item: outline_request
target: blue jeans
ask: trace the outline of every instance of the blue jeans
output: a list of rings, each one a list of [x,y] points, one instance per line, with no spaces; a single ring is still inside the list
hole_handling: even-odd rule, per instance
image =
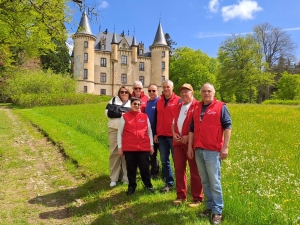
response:
[[[172,155],[172,158],[174,158],[174,150],[172,144],[173,138],[171,137],[165,137],[159,136],[158,138],[159,144],[159,148],[161,161],[162,165],[162,169],[165,179],[167,185],[172,186],[174,185],[174,176],[172,170],[172,168],[170,162],[170,151]]]
[[[223,200],[221,181],[221,160],[219,157],[219,152],[216,151],[204,150],[200,148],[196,148],[195,153],[195,157],[203,188],[204,188],[204,193],[207,199],[206,204],[206,209],[211,209],[213,214],[222,214],[222,210],[224,205]]]

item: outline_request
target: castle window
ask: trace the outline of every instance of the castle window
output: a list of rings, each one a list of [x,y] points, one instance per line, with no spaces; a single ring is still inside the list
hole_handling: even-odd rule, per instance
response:
[[[84,69],[84,75],[83,79],[88,79],[88,69]]]
[[[100,89],[100,95],[106,95],[106,89]]]
[[[126,84],[127,82],[127,75],[125,74],[121,74],[121,82],[122,84]]]
[[[162,70],[165,70],[165,62],[162,62]]]
[[[88,53],[84,53],[84,62],[88,62]]]
[[[139,81],[141,81],[144,86],[144,76],[139,76]]]
[[[165,76],[162,76],[162,82],[166,81],[165,80]]]
[[[140,62],[139,65],[139,69],[140,71],[144,71],[144,62]]]
[[[143,55],[143,49],[139,49],[139,55]]]
[[[101,67],[106,67],[106,58],[101,58]]]
[[[87,86],[84,86],[84,88],[83,92],[86,93],[87,93]]]
[[[102,83],[106,83],[106,73],[101,73],[100,78],[100,82]]]
[[[88,42],[86,40],[84,43],[84,48],[88,48]]]
[[[127,64],[127,56],[122,55],[122,64]]]
[[[165,51],[162,51],[162,57],[165,57]]]
[[[105,50],[105,45],[103,43],[101,46],[101,50]]]

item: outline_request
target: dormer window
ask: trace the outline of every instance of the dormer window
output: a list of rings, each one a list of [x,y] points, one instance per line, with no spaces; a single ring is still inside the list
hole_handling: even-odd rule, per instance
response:
[[[103,43],[101,46],[101,50],[105,50],[105,45]]]
[[[139,55],[143,55],[143,49],[139,49]]]

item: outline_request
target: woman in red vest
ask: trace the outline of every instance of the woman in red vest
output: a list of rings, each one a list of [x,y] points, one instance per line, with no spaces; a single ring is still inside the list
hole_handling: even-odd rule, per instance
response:
[[[150,173],[149,166],[150,168],[149,155],[154,153],[153,144],[153,138],[152,134],[151,127],[147,114],[140,112],[141,101],[139,98],[133,97],[131,100],[131,110],[123,115],[121,119],[118,131],[118,153],[125,156],[127,171],[127,175],[129,182],[128,186],[127,195],[132,195],[135,191],[137,185],[136,181],[136,177],[137,167],[139,168],[143,183],[145,187],[152,193],[154,192],[150,177]]]

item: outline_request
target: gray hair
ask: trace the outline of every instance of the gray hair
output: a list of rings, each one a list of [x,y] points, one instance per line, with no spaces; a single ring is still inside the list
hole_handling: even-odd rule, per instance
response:
[[[138,85],[142,87],[143,89],[143,85],[141,81],[137,80],[138,81],[134,81],[133,86]]]
[[[168,83],[170,86],[174,87],[174,83],[170,80],[164,80],[162,83],[162,87],[164,83]]]
[[[215,95],[215,89],[213,85],[211,83],[207,82],[205,83],[201,86],[200,91],[201,92],[204,86],[204,85],[208,85],[211,86],[213,92]]]

